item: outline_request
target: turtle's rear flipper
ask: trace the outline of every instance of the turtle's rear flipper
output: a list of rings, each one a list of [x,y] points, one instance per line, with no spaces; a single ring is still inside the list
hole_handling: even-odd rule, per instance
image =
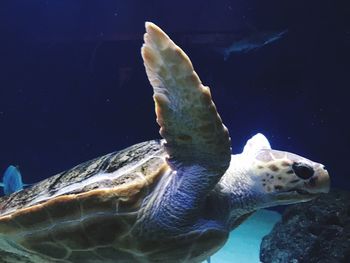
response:
[[[158,27],[151,23],[146,23],[146,33],[144,37],[145,43],[142,48],[142,55],[146,69],[147,74],[154,91],[154,97],[156,108],[157,122],[161,126],[160,134],[166,141],[165,147],[169,156],[169,163],[172,168],[176,170],[188,166],[199,165],[210,171],[220,177],[229,165],[231,154],[229,134],[220,117],[212,100],[209,88],[203,85],[193,68],[191,61],[183,51]]]

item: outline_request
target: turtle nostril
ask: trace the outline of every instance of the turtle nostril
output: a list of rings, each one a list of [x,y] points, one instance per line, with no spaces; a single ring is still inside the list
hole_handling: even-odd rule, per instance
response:
[[[314,174],[314,169],[310,166],[306,164],[298,162],[294,162],[296,163],[293,163],[292,168],[293,169],[295,174],[300,178],[305,180],[311,178]]]

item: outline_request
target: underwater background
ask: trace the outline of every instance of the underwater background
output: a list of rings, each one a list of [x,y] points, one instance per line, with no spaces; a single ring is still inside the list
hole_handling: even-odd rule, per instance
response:
[[[3,0],[0,4],[0,174],[11,164],[18,165],[25,183],[34,183],[85,161],[126,147],[136,143],[160,137],[155,119],[152,90],[146,76],[140,54],[145,21],[151,21],[163,28],[180,47],[189,55],[198,74],[204,84],[209,86],[220,114],[231,135],[233,153],[240,153],[247,139],[260,131],[268,138],[273,148],[297,153],[318,162],[325,164],[332,178],[332,187],[350,190],[349,170],[350,128],[349,92],[350,82],[350,11],[345,1],[287,1],[268,0],[162,1],[158,0],[140,1],[33,0],[29,1]],[[272,213],[269,229],[277,221]],[[214,257],[211,262],[232,262],[221,260]]]

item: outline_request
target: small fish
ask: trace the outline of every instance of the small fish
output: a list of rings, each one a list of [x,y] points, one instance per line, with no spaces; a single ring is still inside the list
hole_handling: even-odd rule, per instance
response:
[[[23,184],[21,174],[18,168],[12,165],[10,165],[6,170],[3,176],[3,181],[4,182],[0,183],[0,187],[3,187],[3,191],[5,195],[9,195],[13,193],[21,190],[26,186],[31,185],[29,184]]]
[[[211,263],[211,259],[210,257],[207,259],[207,263]]]
[[[233,43],[228,47],[219,49],[219,52],[224,56],[224,60],[226,60],[230,57],[232,53],[246,53],[260,48],[278,40],[284,36],[288,31],[289,30],[283,30],[285,31],[275,32],[259,32],[251,35],[245,38],[239,40]]]

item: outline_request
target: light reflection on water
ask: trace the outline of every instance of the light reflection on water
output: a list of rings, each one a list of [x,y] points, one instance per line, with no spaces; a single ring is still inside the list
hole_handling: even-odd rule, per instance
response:
[[[233,231],[230,234],[229,240],[227,242],[224,247],[211,257],[211,263],[230,263],[234,262],[245,263],[258,263],[260,262],[259,258],[260,244],[263,237],[269,233],[272,229],[275,223],[280,220],[281,216],[279,213],[270,210],[262,209],[255,213],[241,225]]]

